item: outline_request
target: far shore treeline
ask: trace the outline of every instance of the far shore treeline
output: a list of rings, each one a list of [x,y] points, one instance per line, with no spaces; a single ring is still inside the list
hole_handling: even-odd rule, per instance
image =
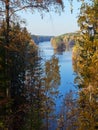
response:
[[[76,42],[79,37],[79,31],[76,32],[63,34],[55,37],[51,38],[51,43],[54,49],[59,51],[63,51],[68,50],[74,46]]]
[[[39,44],[41,42],[50,41],[54,49],[60,51],[64,51],[65,49],[69,50],[69,48],[74,46],[76,42],[79,38],[80,35],[78,30],[77,32],[67,33],[61,35],[55,36],[49,36],[35,35],[31,35],[31,37],[36,44]]]
[[[48,36],[36,35],[31,35],[31,37],[34,41],[36,44],[41,43],[39,42],[50,41],[53,36]]]
[[[79,31],[76,32],[68,33],[67,33],[56,36],[52,36],[51,34],[51,36],[39,35],[33,35],[35,34],[32,35],[31,33],[31,37],[37,45],[39,43],[41,42],[50,41],[52,44],[54,48],[55,49],[59,47],[60,46],[65,43],[65,45],[67,41],[70,42],[71,45],[73,46],[74,45],[74,41],[78,39],[79,37]]]

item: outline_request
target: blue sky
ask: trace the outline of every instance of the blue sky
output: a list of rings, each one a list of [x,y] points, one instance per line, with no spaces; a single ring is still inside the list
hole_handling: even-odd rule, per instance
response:
[[[65,11],[60,14],[62,15],[57,14],[53,12],[48,13],[44,14],[44,18],[42,19],[40,15],[37,11],[33,14],[30,14],[30,12],[27,12],[23,13],[23,11],[21,17],[25,19],[26,21],[26,26],[28,30],[31,34],[40,35],[53,35],[55,36],[70,32],[73,32],[79,30],[79,28],[77,24],[77,20],[76,16],[77,17],[79,13],[79,6],[80,4],[74,0],[73,1],[73,12],[71,15],[70,7],[70,3],[66,0],[65,4],[64,2],[65,7]]]

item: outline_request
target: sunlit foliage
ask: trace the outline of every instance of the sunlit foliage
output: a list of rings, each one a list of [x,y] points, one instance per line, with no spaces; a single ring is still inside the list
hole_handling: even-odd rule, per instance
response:
[[[73,49],[73,59],[74,69],[77,74],[77,76],[75,79],[75,83],[77,83],[79,88],[80,88],[79,95],[78,104],[78,108],[79,114],[77,118],[78,118],[78,122],[79,124],[77,130],[93,130],[98,129],[98,104],[97,100],[98,94],[98,56],[98,12],[98,0],[95,0],[88,3],[83,2],[81,6],[80,13],[78,21],[80,28],[81,31],[80,36],[81,36],[77,44]]]
[[[62,0],[20,0],[22,1],[16,0],[0,0],[0,114],[0,129],[15,130],[26,129],[24,128],[31,129],[36,129],[36,130],[40,129],[42,119],[40,116],[41,105],[40,104],[42,103],[40,98],[41,98],[43,91],[40,92],[40,86],[39,88],[40,83],[39,72],[38,73],[37,69],[42,69],[37,67],[39,67],[40,58],[38,56],[38,49],[33,41],[30,35],[26,29],[27,28],[21,28],[19,22],[20,24],[19,16],[18,18],[17,12],[21,11],[27,11],[27,10],[33,13],[36,10],[40,13],[43,18],[43,12],[47,12],[52,11],[60,12],[63,8],[63,4]],[[32,71],[29,74],[31,78],[33,83],[29,82],[27,86],[26,82],[26,78],[29,77],[26,75],[28,71]],[[30,108],[30,111],[28,111],[28,108]],[[25,118],[29,116],[29,119]],[[33,100],[28,100],[28,99],[32,99]],[[28,119],[28,123],[27,121],[26,119]],[[34,117],[32,115],[33,113]],[[33,91],[32,89],[33,86]],[[33,92],[33,97],[32,95]]]

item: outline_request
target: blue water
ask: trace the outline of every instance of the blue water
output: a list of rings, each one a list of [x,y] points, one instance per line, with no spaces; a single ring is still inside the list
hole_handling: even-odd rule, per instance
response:
[[[71,50],[69,51],[67,51],[60,53],[55,54],[56,56],[59,60],[60,72],[61,82],[58,89],[59,89],[59,94],[56,100],[56,113],[59,113],[60,111],[60,109],[62,105],[63,100],[66,94],[67,93],[71,90],[76,90],[74,83],[74,74],[72,64],[72,54]],[[49,60],[54,54],[54,51],[52,47],[50,42],[41,42],[43,43],[39,43],[39,47],[41,52],[41,55],[44,60],[45,61]],[[54,130],[56,129],[52,127],[52,129],[50,130]]]

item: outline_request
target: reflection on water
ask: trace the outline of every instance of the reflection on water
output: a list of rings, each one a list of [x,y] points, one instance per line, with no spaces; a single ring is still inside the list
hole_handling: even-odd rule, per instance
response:
[[[74,84],[73,81],[74,83],[74,78],[72,64],[72,52],[70,51],[62,52],[58,52],[54,51],[52,47],[50,42],[42,42],[44,43],[40,43],[39,46],[42,53],[41,52],[41,57],[42,55],[43,59],[47,61],[48,60],[55,54],[55,56],[59,59],[60,73],[61,79],[61,83],[59,87],[60,93],[62,95],[63,95],[67,92],[68,92],[72,89],[76,89],[74,88]]]
[[[42,57],[44,60],[45,61],[49,60],[54,54],[58,59],[59,60],[60,72],[61,82],[59,86],[59,94],[56,100],[56,114],[60,114],[58,113],[60,112],[63,100],[63,99],[67,93],[71,90],[76,90],[76,88],[74,86],[74,78],[72,64],[72,51],[70,50],[71,51],[60,52],[56,52],[56,50],[54,51],[52,47],[50,42],[44,42],[39,44],[40,52],[42,53],[40,53]],[[51,129],[53,130],[56,128],[52,128],[56,126],[54,126],[53,125]]]

